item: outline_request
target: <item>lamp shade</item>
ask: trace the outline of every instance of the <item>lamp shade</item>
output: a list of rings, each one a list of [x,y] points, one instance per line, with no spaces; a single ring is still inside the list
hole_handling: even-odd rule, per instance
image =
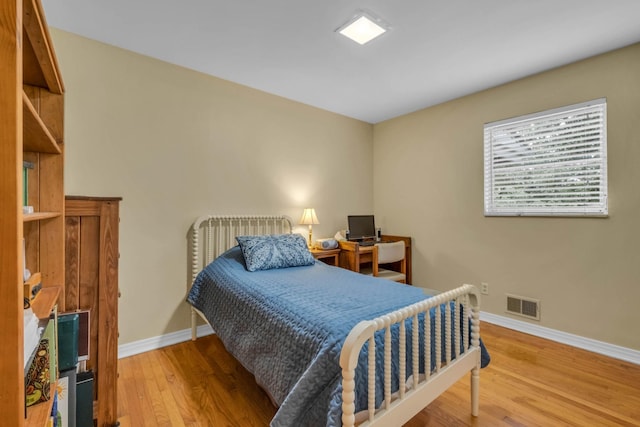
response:
[[[319,222],[315,212],[315,208],[305,208],[299,223],[302,225],[315,225],[319,224]]]

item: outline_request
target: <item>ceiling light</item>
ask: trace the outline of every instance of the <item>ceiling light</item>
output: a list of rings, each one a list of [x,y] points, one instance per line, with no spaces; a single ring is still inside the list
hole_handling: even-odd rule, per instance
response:
[[[385,33],[390,27],[386,22],[370,13],[371,12],[357,11],[353,18],[337,29],[336,31],[361,45],[363,45],[381,35]]]

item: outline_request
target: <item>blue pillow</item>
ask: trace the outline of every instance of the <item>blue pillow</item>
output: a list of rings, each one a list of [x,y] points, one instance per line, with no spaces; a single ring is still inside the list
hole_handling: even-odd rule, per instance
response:
[[[266,270],[280,268],[311,265],[315,263],[315,259],[308,249],[305,238],[299,234],[282,234],[280,235],[242,236],[235,237],[242,251],[244,258],[246,267],[248,271]]]

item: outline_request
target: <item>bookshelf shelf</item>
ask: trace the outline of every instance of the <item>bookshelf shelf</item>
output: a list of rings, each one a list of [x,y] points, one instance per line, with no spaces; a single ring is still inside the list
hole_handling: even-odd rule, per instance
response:
[[[27,408],[27,418],[25,421],[25,427],[29,427],[36,426],[38,427],[46,425],[47,421],[50,416],[52,409],[53,404],[53,393],[49,393],[52,397],[52,398],[45,402],[39,403],[31,406]],[[54,390],[57,385],[57,381],[50,384],[50,390]]]
[[[43,121],[40,117],[33,104],[24,91],[22,92],[23,107],[23,127],[24,137],[23,150],[28,151],[53,154],[60,154],[61,150],[59,146]]]
[[[23,0],[23,14],[22,18],[24,43],[23,56],[23,82],[30,85],[46,88],[53,93],[60,94],[64,93],[64,88],[58,67],[57,61],[51,41],[45,16],[39,0]]]
[[[59,217],[63,214],[59,212],[34,212],[36,213],[28,214],[24,214],[23,217],[23,221],[26,222],[37,221]]]
[[[48,319],[57,301],[59,295],[61,291],[61,287],[57,286],[49,286],[41,289],[38,293],[36,297],[32,302],[31,306],[34,313],[39,319]]]

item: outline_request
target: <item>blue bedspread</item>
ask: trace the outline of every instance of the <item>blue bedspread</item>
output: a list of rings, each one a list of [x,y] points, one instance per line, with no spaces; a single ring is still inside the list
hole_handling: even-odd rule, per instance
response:
[[[279,407],[271,426],[341,426],[341,374],[339,359],[343,342],[352,327],[362,320],[371,319],[423,299],[427,296],[422,289],[358,274],[318,262],[314,265],[252,272],[246,271],[241,251],[237,246],[216,259],[199,274],[187,298],[188,302],[203,312],[227,348],[271,395]]]

